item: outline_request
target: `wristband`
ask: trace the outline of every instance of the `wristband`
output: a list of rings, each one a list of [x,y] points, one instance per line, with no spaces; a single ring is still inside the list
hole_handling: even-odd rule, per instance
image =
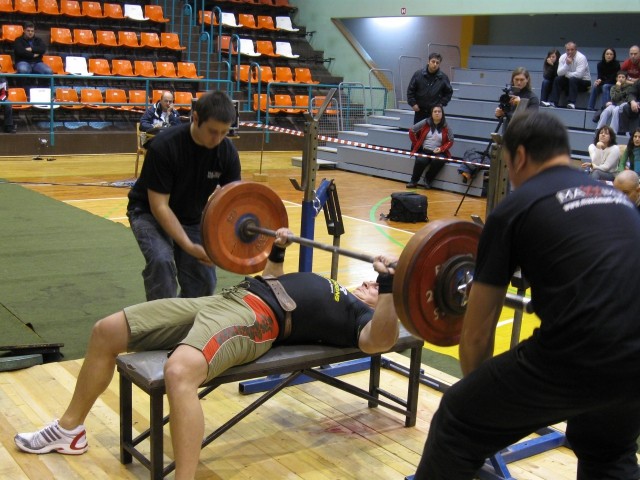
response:
[[[393,287],[393,283],[394,275],[388,274],[384,274],[380,273],[377,278],[376,282],[378,285],[378,294],[388,294],[392,293]]]
[[[272,247],[271,251],[268,257],[268,260],[273,263],[284,263],[286,249],[277,245],[274,243]]]

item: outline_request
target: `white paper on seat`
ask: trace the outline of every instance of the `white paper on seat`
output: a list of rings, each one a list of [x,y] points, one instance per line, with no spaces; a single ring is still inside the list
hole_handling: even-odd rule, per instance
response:
[[[239,26],[236,22],[236,21],[235,17],[233,13],[221,12],[221,24],[227,26],[233,27],[235,28],[239,28]]]
[[[38,104],[34,105],[35,108],[44,109],[50,109],[51,105],[52,93],[50,88],[29,88],[29,98],[30,102],[42,102],[42,104]],[[59,108],[60,105],[53,105],[53,109]]]
[[[125,4],[124,7],[124,16],[131,19],[139,21],[145,21],[149,20],[144,14],[141,5]]]
[[[250,39],[240,39],[240,54],[242,54],[255,57],[261,56],[261,54],[256,52],[255,51],[253,41]]]
[[[276,17],[276,28],[282,30],[284,30],[292,32],[297,32],[300,30],[297,28],[293,27],[290,17],[286,16],[279,16],[281,17]]]
[[[83,57],[67,56],[65,60],[65,71],[71,74],[78,75],[88,76],[92,76],[94,74],[88,71],[87,60]]]
[[[292,48],[290,43],[288,42],[282,42],[276,41],[276,53],[282,56],[289,58],[299,58],[299,55],[296,55],[292,53]]]

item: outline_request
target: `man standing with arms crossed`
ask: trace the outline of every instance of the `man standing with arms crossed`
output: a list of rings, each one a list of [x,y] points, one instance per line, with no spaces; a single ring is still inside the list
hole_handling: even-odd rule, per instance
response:
[[[440,69],[440,65],[442,61],[442,56],[438,53],[430,53],[427,65],[413,74],[407,89],[407,100],[414,112],[414,125],[422,120],[430,117],[432,107],[439,104],[445,107],[451,99],[453,91],[448,78]]]

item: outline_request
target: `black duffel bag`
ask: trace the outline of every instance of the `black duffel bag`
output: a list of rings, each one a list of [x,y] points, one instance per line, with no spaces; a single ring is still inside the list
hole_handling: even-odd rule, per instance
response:
[[[416,223],[417,222],[428,222],[427,211],[428,202],[426,196],[420,194],[409,192],[397,192],[391,194],[391,208],[388,215],[380,215],[383,219],[400,222]]]

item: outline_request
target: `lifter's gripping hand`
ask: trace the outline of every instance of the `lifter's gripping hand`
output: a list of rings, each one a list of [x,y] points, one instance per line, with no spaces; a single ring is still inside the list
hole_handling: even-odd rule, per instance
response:
[[[293,232],[285,227],[277,229],[274,244],[281,248],[286,248],[293,243],[288,239],[293,236]]]
[[[373,267],[376,272],[382,274],[395,275],[395,269],[391,265],[397,264],[398,258],[394,256],[390,255],[379,255],[374,257]]]
[[[293,232],[287,228],[282,227],[275,232],[275,238],[272,250],[268,258],[267,263],[263,272],[263,276],[271,276],[278,277],[284,274],[283,264],[284,266],[284,251],[292,242],[288,239],[293,236]]]

